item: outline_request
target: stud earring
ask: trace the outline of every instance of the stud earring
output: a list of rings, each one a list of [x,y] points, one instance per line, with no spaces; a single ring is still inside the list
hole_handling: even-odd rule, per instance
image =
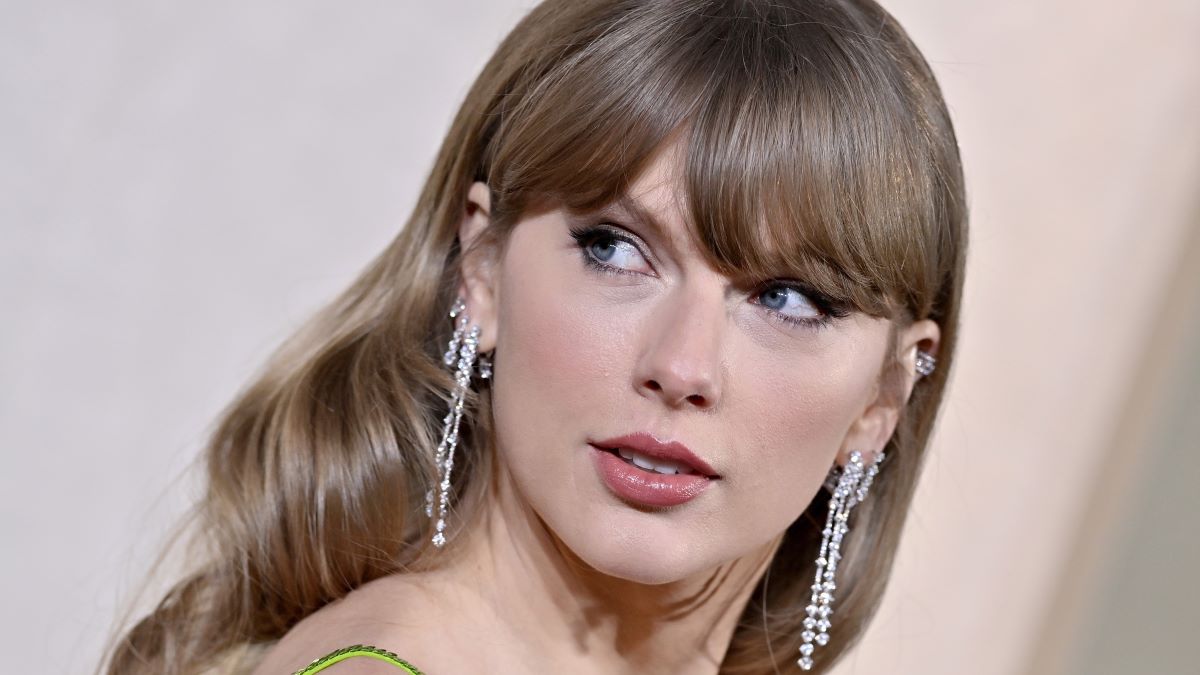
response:
[[[810,670],[814,663],[812,656],[816,646],[823,646],[828,643],[836,584],[835,579],[838,563],[842,557],[840,549],[841,543],[848,532],[848,522],[851,509],[865,499],[867,492],[877,473],[884,454],[879,452],[870,467],[865,467],[861,452],[854,451],[850,453],[848,466],[840,472],[834,471],[825,483],[827,487],[833,485],[826,524],[822,532],[823,538],[816,563],[816,572],[810,602],[806,609],[807,616],[803,621],[802,643],[799,649],[801,656],[796,663],[805,671]]]
[[[439,548],[445,545],[446,516],[449,504],[449,495],[454,458],[465,401],[477,355],[478,342],[481,330],[479,326],[471,323],[463,299],[457,298],[448,315],[455,320],[455,328],[443,358],[444,365],[455,368],[455,382],[449,411],[444,418],[441,439],[435,454],[435,463],[437,470],[436,494],[432,489],[425,493],[425,514],[435,521],[432,543]],[[491,362],[486,355],[480,358],[481,378],[491,378]]]
[[[935,357],[931,354],[922,350],[918,349],[916,353],[915,366],[915,370],[919,378],[932,374],[936,368],[937,361]]]

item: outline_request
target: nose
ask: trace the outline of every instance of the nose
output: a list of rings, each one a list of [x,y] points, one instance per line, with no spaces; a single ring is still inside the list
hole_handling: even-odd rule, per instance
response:
[[[689,294],[670,294],[646,322],[643,332],[643,345],[635,370],[635,383],[640,395],[659,399],[672,408],[709,409],[716,406],[721,396],[722,382],[722,337],[727,319],[723,301],[710,296],[706,299],[694,292]]]

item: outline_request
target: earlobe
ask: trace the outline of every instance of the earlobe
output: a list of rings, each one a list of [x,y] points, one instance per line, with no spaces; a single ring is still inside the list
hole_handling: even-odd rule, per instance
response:
[[[490,224],[491,201],[489,188],[484,182],[474,182],[469,189],[458,229],[458,238],[461,252],[459,296],[465,301],[470,322],[481,328],[478,350],[483,354],[494,349],[496,340],[497,270],[498,265],[497,248],[488,240],[487,231]]]
[[[893,405],[881,402],[874,404],[858,419],[854,423],[846,438],[846,442],[835,460],[840,466],[845,466],[849,460],[850,453],[854,451],[861,452],[867,465],[873,463],[878,453],[882,452],[893,434],[899,419],[899,410]]]

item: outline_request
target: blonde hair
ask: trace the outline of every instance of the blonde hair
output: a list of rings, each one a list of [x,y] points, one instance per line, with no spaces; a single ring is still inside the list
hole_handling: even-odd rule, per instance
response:
[[[223,414],[205,450],[208,489],[196,511],[206,555],[149,613],[115,641],[107,660],[108,673],[196,673],[275,641],[307,615],[372,579],[438,563],[422,501],[434,478],[433,456],[453,381],[439,360],[452,328],[446,319],[462,260],[456,236],[470,183],[484,180],[492,192],[491,237],[500,242],[528,209],[543,201],[577,209],[595,208],[620,195],[672,133],[687,144],[682,177],[693,230],[713,266],[733,274],[796,275],[830,298],[898,325],[928,317],[941,327],[938,371],[915,384],[869,499],[857,508],[839,572],[837,616],[829,645],[816,652],[817,672],[826,670],[858,639],[881,599],[953,358],[964,269],[967,221],[958,148],[941,93],[925,61],[894,19],[871,0],[548,0],[534,9],[505,39],[475,82],[456,116],[410,218],[397,237],[351,286],[287,342]],[[817,498],[789,530],[737,629],[720,672],[763,674],[793,668],[827,504]],[[492,469],[489,393],[484,389],[468,401],[454,486],[457,521],[469,523]],[[885,383],[901,382],[899,359],[891,359],[880,374]]]

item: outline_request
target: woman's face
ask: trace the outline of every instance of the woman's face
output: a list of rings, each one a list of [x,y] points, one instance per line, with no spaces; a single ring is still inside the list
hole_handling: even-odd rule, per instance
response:
[[[621,578],[651,584],[680,580],[769,546],[809,505],[835,460],[856,449],[869,453],[882,448],[894,427],[897,412],[876,399],[890,323],[858,314],[830,319],[813,298],[786,282],[732,280],[710,268],[688,232],[676,178],[677,154],[669,146],[634,184],[626,197],[635,210],[616,205],[583,217],[559,209],[532,215],[517,224],[496,263],[481,275],[468,275],[469,303],[485,330],[481,350],[494,348],[493,402],[499,456],[521,496],[561,542],[597,571]],[[915,330],[901,337],[902,349],[930,334]]]

